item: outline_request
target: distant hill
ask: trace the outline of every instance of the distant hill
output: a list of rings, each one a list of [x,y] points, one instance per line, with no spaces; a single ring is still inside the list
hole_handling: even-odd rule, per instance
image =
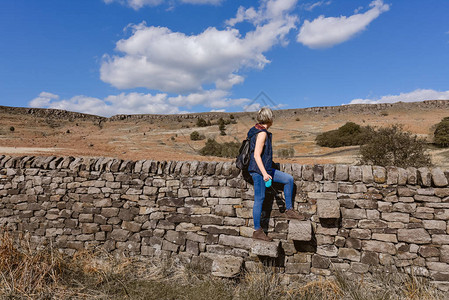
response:
[[[200,156],[197,151],[204,146],[205,140],[197,141],[190,141],[190,133],[197,131],[209,138],[214,138],[218,141],[241,141],[254,123],[255,112],[239,112],[235,113],[209,112],[189,114],[167,115],[144,114],[136,115],[116,115],[109,118],[87,114],[54,109],[28,108],[0,106],[0,154],[47,155],[108,156],[134,160],[147,158],[162,160],[225,160],[220,158]],[[275,111],[275,122],[272,128],[276,160],[284,162],[313,163],[342,163],[353,164],[357,162],[358,145],[333,149],[317,146],[314,140],[319,133],[337,128],[349,121],[362,125],[381,126],[397,123],[403,124],[405,129],[426,138],[431,144],[435,125],[443,118],[449,116],[449,100],[429,100],[420,102],[405,102],[374,104],[362,104],[278,110]],[[219,118],[230,119],[231,115],[237,123],[226,125],[226,136],[221,136],[217,125],[204,127],[196,127],[197,118],[201,118],[216,124]],[[432,158],[434,163],[441,166],[449,166],[449,150],[431,147]],[[293,157],[284,157],[286,153],[293,153]]]

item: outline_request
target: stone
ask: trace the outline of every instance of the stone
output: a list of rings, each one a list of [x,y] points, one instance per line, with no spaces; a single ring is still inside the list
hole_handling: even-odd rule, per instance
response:
[[[280,242],[269,242],[265,241],[253,240],[253,243],[251,249],[251,253],[255,255],[271,257],[278,257],[279,253],[279,248]]]
[[[219,244],[227,246],[235,247],[250,250],[252,247],[253,242],[252,238],[243,237],[239,236],[233,236],[221,234],[219,237]]]
[[[348,165],[337,164],[335,168],[335,180],[338,181],[347,181],[349,178],[349,169]]]
[[[433,235],[432,236],[432,243],[437,244],[443,245],[441,244],[448,245],[449,243],[449,235],[447,234],[435,234]]]
[[[418,168],[418,184],[419,182],[422,186],[429,187],[430,187],[432,183],[432,177],[429,168],[425,167],[420,167],[422,168]]]
[[[366,211],[365,209],[356,208],[352,209],[348,209],[343,207],[341,209],[342,216],[343,218],[352,219],[365,219],[367,218]]]
[[[310,263],[306,262],[308,263],[286,263],[285,268],[285,273],[288,274],[309,274],[310,272]]]
[[[446,221],[434,220],[422,220],[423,224],[425,229],[435,229],[446,230],[446,225],[447,227]]]
[[[375,252],[367,251],[363,251],[361,255],[361,262],[365,264],[372,265],[378,265],[379,263],[379,254]]]
[[[384,212],[381,214],[381,218],[387,221],[394,222],[398,222],[409,223],[410,219],[410,217],[408,213],[393,212],[391,213]]]
[[[362,168],[359,166],[351,166],[353,165],[349,166],[349,181],[353,182],[362,181]]]
[[[374,182],[377,183],[385,183],[386,181],[386,170],[384,167],[378,166],[373,166],[373,172]]]
[[[363,165],[362,167],[361,165],[362,171],[362,181],[365,183],[371,183],[375,180],[374,179],[372,168],[370,165]]]
[[[335,165],[331,164],[325,164],[324,167],[324,179],[327,180],[331,181],[334,180],[335,169]]]
[[[114,229],[111,233],[111,237],[113,240],[120,241],[122,242],[127,240],[130,235],[130,232],[126,230],[120,229]]]
[[[312,267],[317,268],[325,269],[329,268],[330,263],[330,259],[327,257],[322,256],[317,254],[314,254],[312,257]]]
[[[398,184],[398,180],[399,174],[398,168],[393,166],[390,166],[386,168],[387,172],[387,184],[391,185],[396,184]]]
[[[368,229],[355,228],[350,230],[349,235],[350,237],[360,239],[370,239],[371,237],[371,231]]]
[[[391,234],[377,233],[373,233],[372,235],[372,239],[377,240],[388,242],[396,243],[398,242],[396,234]]]
[[[346,259],[357,262],[360,262],[360,258],[361,258],[360,252],[354,249],[348,248],[340,248],[338,251],[338,257],[341,258]]]
[[[338,248],[334,245],[319,245],[321,246],[317,246],[317,250],[316,253],[323,256],[330,257],[336,257],[338,254]]]
[[[288,230],[288,239],[292,240],[301,241],[310,241],[312,238],[312,228],[311,223],[310,221],[290,220]]]
[[[321,199],[317,200],[317,214],[319,218],[340,218],[340,204],[338,200],[319,200]]]
[[[186,241],[186,236],[185,232],[181,232],[170,230],[169,229],[166,233],[164,238],[170,242],[179,245],[184,245]]]
[[[227,255],[216,255],[213,260],[211,272],[213,276],[230,278],[235,277],[240,274],[242,268],[243,262],[243,257],[238,257]]]
[[[381,253],[387,253],[393,255],[395,255],[397,251],[396,248],[393,243],[377,241],[367,240],[363,240],[362,243],[362,250],[367,251],[369,251]]]
[[[437,248],[433,246],[424,245],[419,247],[418,253],[422,256],[426,258],[429,257],[436,257],[440,256],[440,250]]]
[[[364,274],[368,272],[370,266],[367,264],[362,263],[358,262],[351,262],[350,272],[351,271],[357,273]]]
[[[448,185],[448,181],[443,171],[439,168],[432,168],[431,173],[433,185],[437,187],[443,187]]]
[[[401,241],[410,243],[421,244],[425,244],[430,243],[432,239],[431,238],[428,232],[423,228],[416,228],[412,229],[398,229],[398,241]]]
[[[440,261],[442,262],[449,263],[449,245],[442,245],[440,248]]]

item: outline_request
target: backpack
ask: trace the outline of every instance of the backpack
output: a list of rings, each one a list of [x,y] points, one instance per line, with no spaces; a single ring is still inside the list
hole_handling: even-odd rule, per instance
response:
[[[243,141],[241,147],[240,147],[238,156],[236,158],[236,167],[241,170],[243,171],[247,170],[247,169],[249,165],[251,153],[252,152],[250,148],[251,138],[256,134],[260,132],[261,131],[259,131],[248,137],[244,140]]]
[[[243,170],[247,169],[249,165],[251,152],[250,149],[250,138],[246,138],[242,143],[241,147],[240,147],[238,156],[236,158],[236,167],[241,170]]]

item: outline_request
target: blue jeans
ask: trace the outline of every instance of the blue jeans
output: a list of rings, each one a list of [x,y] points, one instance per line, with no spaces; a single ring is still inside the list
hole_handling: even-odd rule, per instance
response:
[[[264,179],[263,181],[263,176],[255,172],[251,172],[254,184],[254,197],[253,214],[254,226],[255,230],[261,228],[260,223],[262,211],[262,207],[265,196],[265,190],[266,188]],[[273,180],[271,181],[284,184],[284,193],[286,205],[286,209],[292,209],[292,198],[294,183],[293,177],[289,174],[278,170],[274,170]]]

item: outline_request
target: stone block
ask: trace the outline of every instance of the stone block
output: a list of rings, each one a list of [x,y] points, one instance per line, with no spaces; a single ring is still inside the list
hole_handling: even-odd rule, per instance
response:
[[[202,228],[203,231],[214,234],[218,234],[235,235],[239,235],[239,228],[237,228],[233,226],[229,226],[211,225],[203,225]]]
[[[309,274],[310,272],[310,263],[306,262],[308,263],[286,263],[285,268],[285,273],[288,274]]]
[[[398,222],[409,223],[410,219],[410,217],[408,213],[392,212],[393,213],[384,212],[381,214],[381,218],[387,221],[392,222]]]
[[[335,169],[335,165],[331,164],[325,164],[324,167],[324,179],[327,180],[331,181],[334,180]]]
[[[252,246],[253,242],[252,238],[243,237],[239,236],[235,236],[225,235],[223,234],[219,236],[219,244],[227,246],[245,249],[250,250]]]
[[[432,237],[432,243],[442,245],[448,245],[449,243],[449,235],[447,234],[433,234]]]
[[[338,251],[338,256],[339,258],[346,259],[357,262],[360,262],[361,255],[360,252],[354,249],[350,248],[340,248]]]
[[[289,224],[288,233],[288,239],[292,240],[303,241],[310,241],[312,238],[312,228],[311,223],[310,221],[290,220]]]
[[[371,230],[367,229],[357,228],[355,228],[350,230],[349,235],[350,237],[360,239],[370,239],[371,237]]]
[[[130,236],[130,232],[126,230],[120,229],[114,229],[111,233],[111,238],[114,240],[124,242],[122,241],[126,241],[129,237]]]
[[[341,209],[342,217],[344,218],[357,220],[358,219],[365,219],[367,218],[366,211],[365,209],[356,208],[352,209],[348,209],[343,207]]]
[[[338,200],[319,200],[321,199],[317,200],[317,213],[319,218],[340,218],[340,204]]]
[[[252,246],[251,249],[251,253],[254,255],[264,256],[273,257],[278,257],[279,252],[279,248],[280,242],[269,242],[265,241],[253,240]]]
[[[384,167],[378,166],[373,166],[373,172],[374,182],[379,183],[385,183],[386,181],[386,170]]]
[[[362,168],[359,166],[351,166],[353,165],[349,166],[349,181],[353,182],[362,181]]]
[[[334,245],[319,245],[321,246],[317,246],[317,250],[316,253],[323,256],[330,257],[336,257],[338,254],[338,248]]]
[[[443,187],[448,185],[448,181],[443,171],[439,168],[432,168],[431,173],[433,185],[437,187]]]
[[[238,275],[241,271],[243,263],[243,257],[238,257],[227,255],[216,255],[213,259],[211,273],[213,276],[230,278]]]
[[[432,177],[429,168],[425,167],[420,167],[422,168],[418,168],[418,183],[422,185],[423,186],[430,187],[432,184]]]
[[[337,164],[335,168],[335,180],[338,181],[347,181],[349,178],[349,166],[347,165]]]
[[[303,165],[302,172],[302,178],[307,181],[314,181],[314,174],[313,165]]]
[[[377,241],[367,240],[363,240],[362,243],[362,250],[364,251],[368,251],[382,253],[387,253],[393,255],[395,255],[397,251],[396,248],[393,243]]]
[[[432,239],[431,238],[428,232],[423,228],[416,228],[412,229],[398,229],[398,241],[401,241],[409,243],[420,244],[425,244],[430,243]]]
[[[449,245],[442,245],[440,248],[440,261],[442,262],[449,263]]]
[[[396,234],[391,234],[377,233],[373,233],[372,235],[372,239],[382,241],[396,243],[398,242]]]
[[[181,232],[170,230],[169,229],[166,233],[164,238],[170,242],[179,245],[184,245],[186,241],[186,236],[185,232]]]
[[[446,225],[447,227],[446,221],[436,220],[422,220],[423,224],[425,229],[435,229],[446,230]]]
[[[436,257],[440,256],[440,251],[437,247],[425,245],[421,246],[420,245],[418,252],[421,256],[426,258],[431,257]],[[441,254],[442,256],[442,251]]]
[[[370,165],[363,165],[362,167],[361,165],[362,171],[362,181],[365,183],[371,183],[375,180],[374,179],[372,168]]]

